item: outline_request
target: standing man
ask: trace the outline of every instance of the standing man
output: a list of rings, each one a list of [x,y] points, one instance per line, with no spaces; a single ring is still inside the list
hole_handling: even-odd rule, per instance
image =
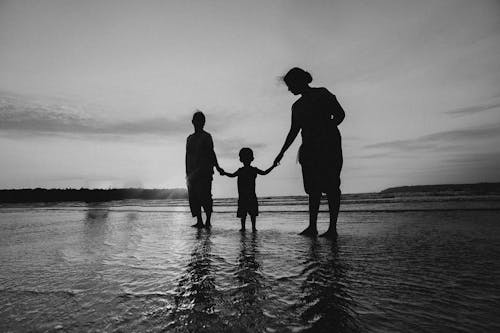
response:
[[[200,228],[204,227],[211,228],[211,218],[213,203],[211,191],[213,176],[213,168],[214,166],[220,173],[224,171],[219,167],[217,159],[214,151],[213,142],[211,135],[203,129],[205,124],[205,116],[200,110],[193,114],[192,122],[195,132],[188,136],[186,147],[186,176],[189,200],[190,208],[192,216],[197,218],[197,222],[192,227]],[[204,225],[201,210],[203,206],[206,216],[206,221]]]

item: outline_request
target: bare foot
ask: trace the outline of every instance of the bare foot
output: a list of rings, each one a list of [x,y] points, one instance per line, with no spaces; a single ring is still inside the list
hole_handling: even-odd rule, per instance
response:
[[[239,230],[240,232],[244,232],[247,230],[244,228],[240,228]]]
[[[196,228],[202,228],[204,227],[203,223],[197,223],[192,225],[191,226],[191,227]]]
[[[329,229],[324,233],[319,236],[322,237],[330,239],[337,239],[338,235],[336,230],[332,229],[332,230]]]
[[[257,229],[256,228],[252,228],[252,232],[257,232]]]
[[[212,227],[210,223],[206,223],[204,227],[207,229],[211,229],[211,227]]]
[[[310,237],[314,237],[317,236],[318,233],[316,229],[311,229],[313,228],[308,227],[300,233],[298,234],[301,235]]]

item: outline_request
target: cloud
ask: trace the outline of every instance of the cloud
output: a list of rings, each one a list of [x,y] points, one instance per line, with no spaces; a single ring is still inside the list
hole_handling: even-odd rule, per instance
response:
[[[475,165],[479,163],[486,164],[496,165],[496,166],[500,165],[500,152],[494,152],[490,153],[471,153],[461,154],[450,157],[445,160],[445,162],[449,162],[454,164],[469,165]],[[500,175],[500,169],[497,168],[499,173]]]
[[[466,153],[453,156],[443,161],[447,171],[456,170],[460,173],[460,175],[466,179],[476,179],[494,181],[500,181],[500,170],[497,165],[500,165],[500,152],[485,153]]]
[[[155,118],[127,121],[119,121],[115,122],[81,117],[76,115],[60,113],[39,108],[25,108],[22,110],[13,110],[8,107],[0,106],[0,131],[10,131],[34,134],[41,134],[45,133],[60,134],[64,133],[77,134],[102,134],[125,135],[173,135],[187,132],[189,128],[189,120],[184,117],[180,119],[159,118]]]
[[[472,106],[459,108],[447,111],[445,113],[457,116],[461,116],[466,115],[478,113],[498,108],[500,107],[500,102],[494,102],[496,103],[491,103],[483,104]]]
[[[11,133],[35,135],[46,134],[59,135],[63,134],[82,135],[114,135],[123,136],[146,135],[171,136],[184,136],[192,130],[191,120],[192,112],[187,112],[182,115],[174,117],[153,117],[140,119],[122,120],[99,119],[90,116],[81,108],[69,105],[51,104],[29,101],[25,101],[7,96],[0,96],[0,131]],[[211,130],[222,131],[233,121],[241,116],[234,113],[218,113],[210,116],[209,121]]]
[[[467,142],[484,139],[500,137],[500,124],[494,124],[496,125],[485,126],[473,128],[452,130],[439,132],[411,139],[390,141],[366,145],[365,148],[374,149],[388,149],[402,151],[426,150],[440,147],[444,144],[453,144],[458,141]]]

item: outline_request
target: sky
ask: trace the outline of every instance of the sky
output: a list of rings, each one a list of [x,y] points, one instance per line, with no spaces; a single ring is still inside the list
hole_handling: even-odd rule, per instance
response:
[[[327,88],[336,95],[346,112],[346,118],[339,128],[343,137],[344,166],[342,172],[342,192],[349,193],[378,191],[391,186],[500,181],[500,1],[468,0],[224,1],[46,1],[0,1],[0,188],[46,187],[51,188],[83,187],[96,188],[125,187],[168,188],[185,187],[184,160],[186,137],[192,132],[191,117],[196,110],[202,110],[207,116],[206,130],[212,134],[219,162],[224,169],[232,171],[239,167],[238,152],[241,147],[252,147],[255,157],[254,165],[263,169],[269,167],[281,147],[290,125],[291,106],[298,97],[289,93],[280,79],[291,67],[301,67],[312,73],[314,86]],[[277,169],[257,179],[257,192],[259,196],[303,194],[300,166],[297,162],[298,137]],[[235,180],[215,175],[212,191],[217,198],[237,196]]]

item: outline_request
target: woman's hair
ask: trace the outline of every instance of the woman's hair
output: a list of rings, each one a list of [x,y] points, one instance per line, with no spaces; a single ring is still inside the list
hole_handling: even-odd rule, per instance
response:
[[[312,82],[312,78],[311,74],[301,68],[295,67],[291,69],[290,69],[283,78],[283,80],[287,85],[290,83],[300,84],[300,85],[304,84],[308,84]]]

